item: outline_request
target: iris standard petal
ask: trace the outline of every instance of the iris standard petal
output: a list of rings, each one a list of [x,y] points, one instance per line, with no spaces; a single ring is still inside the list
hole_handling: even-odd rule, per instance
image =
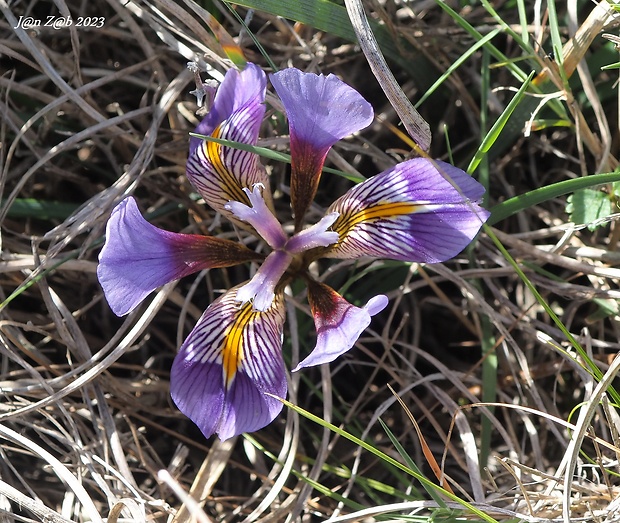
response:
[[[249,204],[248,196],[241,190],[262,182],[266,189],[263,194],[268,206],[272,206],[267,175],[256,154],[193,137],[190,142],[190,152],[186,166],[186,173],[191,183],[211,207],[235,221],[232,213],[223,207],[230,200]],[[260,68],[253,64],[248,64],[244,71],[229,70],[217,92],[212,110],[198,126],[194,132],[201,134],[254,146],[257,142],[259,130],[265,111],[266,77]]]
[[[418,158],[406,161],[355,186],[330,206],[327,212],[339,212],[339,217],[331,228],[340,234],[340,241],[322,255],[326,257],[347,259],[368,256],[429,263],[445,261],[460,253],[472,240],[490,214],[479,205],[484,191],[483,186],[460,169],[444,162]]]
[[[172,365],[170,381],[171,395],[178,408],[198,426],[207,438],[216,432],[222,441],[244,432],[256,431],[273,421],[282,409],[282,403],[268,394],[284,398],[287,392],[286,372],[281,353],[283,327],[285,315],[283,296],[279,294],[266,312],[255,312],[250,303],[240,306],[235,299],[236,289],[232,289],[210,305],[183,344]]]
[[[230,266],[249,261],[261,259],[261,256],[239,243],[219,238],[198,235],[174,233],[157,228],[143,218],[133,197],[128,197],[119,203],[113,210],[106,226],[106,241],[100,253],[97,274],[107,300],[113,312],[118,316],[122,316],[130,312],[151,292],[164,284],[204,269]]]
[[[271,81],[285,108],[289,122],[291,159],[291,198],[297,230],[299,230],[303,217],[315,195],[326,155],[335,142],[369,125],[373,118],[373,107],[355,90],[331,74],[327,76],[306,73],[294,68],[288,68],[270,76]]]
[[[363,331],[369,326],[372,316],[383,310],[388,305],[388,298],[383,295],[374,296],[363,308],[354,306],[327,285],[313,281],[308,284],[308,297],[317,332],[317,343],[310,355],[301,362],[294,370],[295,371],[305,367],[318,365],[330,362],[346,352],[353,346]]]

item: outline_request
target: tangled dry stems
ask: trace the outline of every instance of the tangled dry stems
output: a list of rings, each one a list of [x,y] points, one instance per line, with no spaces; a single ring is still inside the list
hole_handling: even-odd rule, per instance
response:
[[[428,514],[437,502],[417,499],[418,486],[332,432],[319,427],[289,411],[268,428],[252,436],[227,442],[207,441],[176,410],[168,397],[168,369],[180,342],[218,291],[245,278],[244,269],[205,274],[162,288],[148,304],[123,320],[110,313],[95,278],[96,258],[108,213],[126,194],[134,193],[160,227],[235,235],[195,198],[184,174],[188,133],[196,123],[192,76],[185,63],[194,60],[217,79],[230,64],[202,22],[201,7],[189,2],[116,2],[101,3],[57,2],[62,14],[106,17],[103,28],[13,31],[19,14],[57,14],[49,1],[0,6],[5,18],[0,23],[2,181],[2,274],[0,446],[0,512],[6,520],[89,521],[293,521],[308,513],[332,521],[351,521],[386,513]],[[549,202],[498,224],[494,232],[524,270],[531,282],[604,373],[599,385],[586,371],[564,335],[493,242],[483,234],[471,253],[449,263],[426,267],[336,265],[324,274],[344,284],[357,270],[368,270],[356,284],[356,296],[383,284],[392,302],[348,357],[328,368],[292,376],[290,401],[358,434],[392,456],[401,459],[378,420],[382,420],[423,471],[432,477],[407,413],[387,385],[403,400],[454,491],[496,519],[559,520],[568,512],[572,521],[618,521],[618,414],[604,393],[617,372],[618,332],[617,311],[600,315],[600,306],[618,299],[615,216],[610,226],[593,232],[568,225],[561,202]],[[617,166],[610,144],[616,137],[600,111],[592,118],[573,113],[589,132],[585,148],[572,130],[541,132],[519,142],[491,161],[491,204],[555,181]],[[369,85],[367,66],[352,43],[255,11],[250,25],[276,65],[339,73],[371,100],[381,121],[397,125],[397,117],[376,86]],[[391,25],[442,71],[473,42],[431,3],[415,14],[406,4],[368,2],[368,9]],[[469,87],[479,84],[477,57],[449,77],[441,108],[429,103],[420,110],[435,129],[440,120],[449,126],[454,156],[468,155],[479,128],[479,109]],[[380,123],[338,146],[329,158],[341,170],[373,174],[394,163],[408,148]],[[303,296],[289,296],[286,352],[294,361],[309,348],[304,337],[309,321]],[[482,339],[493,340],[492,352],[497,359],[497,396],[493,405],[483,404]],[[16,204],[35,200],[71,203],[76,210],[60,218],[33,213],[26,219],[15,215]],[[264,145],[286,148],[281,129],[265,128]],[[281,196],[286,190],[285,166],[271,165],[271,176]],[[236,19],[223,7],[220,16],[232,35],[244,34]],[[488,425],[490,460],[481,464],[479,453],[484,424]],[[326,192],[342,192],[349,182],[333,177],[324,181]],[[498,113],[511,93],[497,90],[489,101]],[[434,132],[433,157],[447,154],[441,133]],[[264,63],[246,35],[242,39],[250,60]],[[488,29],[489,20],[478,7],[468,17]],[[497,86],[512,85],[512,79],[499,70]],[[415,99],[417,86],[407,81],[404,89]],[[329,496],[316,489],[311,480],[332,491]]]

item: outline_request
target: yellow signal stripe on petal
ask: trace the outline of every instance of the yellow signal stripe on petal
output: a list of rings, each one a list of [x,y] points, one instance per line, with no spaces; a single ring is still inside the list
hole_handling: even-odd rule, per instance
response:
[[[207,154],[212,164],[214,169],[219,176],[219,184],[222,191],[226,196],[228,200],[238,201],[244,203],[249,203],[247,195],[243,192],[237,179],[226,167],[222,161],[222,155],[223,147],[221,144],[211,141],[205,141]],[[212,137],[219,139],[221,138],[221,125],[214,129],[212,133]]]
[[[351,214],[341,214],[333,226],[333,230],[339,233],[341,241],[354,227],[363,222],[371,222],[382,219],[389,219],[418,212],[424,209],[425,205],[417,205],[405,202],[392,202],[388,203],[380,203],[373,205]]]
[[[242,363],[244,356],[243,348],[244,336],[244,331],[249,324],[253,321],[258,313],[253,311],[252,304],[249,302],[241,306],[232,325],[229,326],[225,334],[221,352],[223,370],[225,386],[227,388],[231,385],[234,378]]]

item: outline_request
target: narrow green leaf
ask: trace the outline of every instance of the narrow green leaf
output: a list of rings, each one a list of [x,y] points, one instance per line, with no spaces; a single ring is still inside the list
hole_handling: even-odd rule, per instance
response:
[[[416,103],[415,108],[420,107],[425,100],[459,67],[471,56],[479,49],[484,46],[494,38],[499,32],[499,30],[494,30],[479,40],[462,55],[456,60],[450,66]]]
[[[607,299],[595,298],[591,301],[598,306],[596,311],[586,317],[586,322],[589,324],[605,319],[609,317],[618,315],[620,311],[620,306],[617,300],[613,299]]]
[[[9,217],[18,218],[31,218],[43,220],[48,220],[55,219],[64,220],[74,212],[79,206],[78,204],[65,202],[51,201],[29,198],[25,199],[16,199],[12,202],[7,214]],[[5,203],[4,199],[0,205],[4,207]]]
[[[33,277],[32,275],[14,291],[2,302],[0,304],[0,311],[2,310],[16,298],[37,282],[63,264],[72,259],[76,259],[79,254],[79,250],[77,250],[61,259],[47,268],[37,273]]]
[[[474,172],[478,166],[481,160],[487,153],[495,142],[515,109],[524,97],[532,79],[535,73],[532,71],[525,81],[484,138],[478,150],[475,154],[467,170],[470,174]]]
[[[393,433],[385,423],[379,418],[378,420],[387,435],[399,454],[411,469],[418,473],[419,475],[423,475],[422,471],[420,470]],[[435,488],[430,488],[423,484],[423,486],[427,492],[437,503],[442,508],[448,508],[443,500],[437,493]]]
[[[547,7],[549,18],[549,27],[554,58],[560,67],[558,67],[564,81],[566,82],[565,73],[562,66],[563,62],[563,45],[560,34],[560,25],[556,9],[555,0],[547,0]]]
[[[460,26],[477,41],[482,39],[483,35],[458,13],[443,0],[435,0],[438,6],[440,7],[454,19],[456,23]],[[508,59],[500,50],[489,42],[485,46],[485,47],[495,59],[502,63],[506,63],[508,69],[519,81],[523,82],[526,80],[527,76],[525,72],[517,66],[515,62]],[[531,67],[536,67],[536,63],[532,62]]]
[[[299,479],[304,481],[311,485],[316,491],[328,497],[333,499],[354,510],[363,510],[365,506],[341,495],[318,482],[307,477],[307,474],[303,474],[295,469],[291,469],[291,473]],[[250,434],[244,434],[243,437],[269,458],[276,463],[283,465],[282,461],[278,460],[277,456],[271,452],[255,438]]]
[[[357,42],[357,38],[350,21],[346,8],[328,0],[294,0],[290,1],[280,0],[222,0],[228,4],[234,4],[279,16],[302,23],[352,42]],[[430,85],[436,76],[434,68],[430,62],[419,53],[412,49],[411,45],[403,39],[396,42],[390,30],[386,26],[370,20],[371,28],[384,54],[401,67],[421,86],[425,87]],[[403,49],[412,50],[404,53]],[[432,81],[427,77],[433,76]]]
[[[359,446],[384,461],[405,472],[419,481],[426,486],[433,488],[447,498],[458,503],[465,509],[469,511],[488,523],[498,523],[497,521],[471,504],[455,495],[438,486],[423,476],[418,474],[410,468],[386,454],[372,445],[349,433],[343,429],[334,425],[290,402],[284,399],[270,395],[285,404],[284,405],[310,420],[324,427]]]
[[[620,182],[620,172],[590,175],[560,182],[536,189],[515,197],[509,199],[491,208],[491,215],[486,224],[493,225],[510,216],[533,206],[552,199],[561,196],[574,192],[581,189],[614,182]]]
[[[496,158],[509,148],[522,133],[524,124],[531,116],[532,112],[537,109],[539,99],[535,97],[527,97],[517,108],[506,124],[502,135],[488,154],[490,159]],[[489,42],[485,47],[494,58],[501,64],[516,78],[521,82],[525,81],[527,75],[517,64],[518,60],[527,59],[530,69],[540,71],[540,65],[532,52],[524,52],[524,56],[513,59],[509,59],[498,49]],[[482,39],[482,34],[462,17],[443,0],[435,0],[438,5],[455,20],[455,22],[477,40]],[[543,82],[532,81],[531,90],[537,93],[549,93],[557,91],[557,87],[548,79]],[[566,109],[561,102],[555,99],[550,99],[547,106],[558,115],[560,119],[566,118]],[[491,65],[496,67],[498,64]]]
[[[498,23],[504,32],[514,39],[521,49],[525,51],[528,55],[533,56],[535,52],[531,45],[528,43],[529,36],[527,32],[527,23],[525,23],[525,27],[522,26],[522,34],[520,35],[497,13],[488,0],[481,0],[482,4],[487,11]],[[523,13],[519,9],[520,18]]]
[[[521,38],[523,41],[527,41],[529,37],[528,19],[528,15],[524,0],[517,0],[517,8],[519,16],[519,25],[521,29]]]
[[[551,319],[564,335],[566,339],[575,350],[581,359],[581,364],[586,371],[598,382],[602,379],[603,373],[581,345],[563,323],[551,307],[542,296],[518,264],[506,249],[488,224],[483,224],[483,229],[515,271]],[[608,389],[609,394],[615,402],[620,403],[620,396],[614,387],[610,386]]]
[[[480,320],[482,334],[481,341],[483,358],[482,367],[482,401],[486,403],[492,403],[496,402],[497,384],[497,356],[494,351],[495,345],[494,329],[490,318],[486,315],[481,315]],[[482,53],[481,72],[480,121],[481,142],[487,134],[489,122],[488,98],[491,91],[490,64],[490,52],[485,48]],[[481,470],[487,467],[491,449],[492,435],[494,431],[490,418],[482,412],[480,428],[479,465]],[[488,155],[484,155],[480,160],[478,178],[486,190],[483,201],[483,205],[487,206],[490,192],[490,172]],[[479,280],[475,280],[474,283],[481,293],[484,293],[484,284]],[[473,251],[469,249],[472,266],[477,265],[472,255]]]
[[[531,131],[538,131],[543,130],[548,128],[559,127],[568,127],[573,128],[574,126],[573,122],[565,119],[534,119],[531,126]]]
[[[195,137],[229,147],[254,153],[262,157],[284,163],[291,164],[291,159],[290,155],[266,148],[251,145],[239,142],[236,142],[195,133],[188,133],[192,136]],[[324,167],[322,172],[325,172],[338,175],[355,182],[360,182],[364,180],[364,178],[354,174],[348,173],[328,167]]]

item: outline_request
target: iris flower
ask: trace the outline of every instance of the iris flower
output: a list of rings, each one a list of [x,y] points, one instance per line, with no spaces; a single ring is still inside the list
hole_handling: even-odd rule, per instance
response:
[[[349,350],[377,313],[387,305],[387,296],[376,295],[363,307],[354,306],[333,289],[312,277],[307,267],[320,257],[343,259],[384,258],[413,262],[435,263],[454,257],[468,245],[489,215],[479,204],[485,189],[463,171],[446,163],[422,158],[410,159],[354,186],[330,206],[319,223],[306,227],[303,220],[316,194],[326,155],[337,141],[368,126],[373,120],[373,108],[359,93],[333,75],[314,75],[291,67],[269,77],[284,106],[289,121],[291,161],[291,204],[295,226],[293,235],[287,235],[275,215],[268,176],[256,154],[192,136],[186,170],[188,178],[207,204],[236,224],[264,241],[268,255],[258,253],[235,241],[215,237],[168,232],[144,220],[132,196],[122,200],[113,210],[106,229],[106,242],[99,256],[98,277],[112,311],[120,316],[130,313],[150,292],[167,283],[197,271],[252,262],[260,264],[252,279],[221,294],[206,310],[181,347],[173,363],[170,378],[171,395],[178,408],[196,423],[207,438],[216,432],[221,439],[260,429],[274,420],[283,407],[278,398],[287,396],[287,375],[281,351],[285,317],[284,289],[295,277],[306,281],[308,299],[317,332],[316,347],[295,369],[328,363]],[[213,107],[194,131],[198,134],[256,146],[265,110],[266,76],[258,66],[249,63],[243,71],[229,70],[213,99]]]

